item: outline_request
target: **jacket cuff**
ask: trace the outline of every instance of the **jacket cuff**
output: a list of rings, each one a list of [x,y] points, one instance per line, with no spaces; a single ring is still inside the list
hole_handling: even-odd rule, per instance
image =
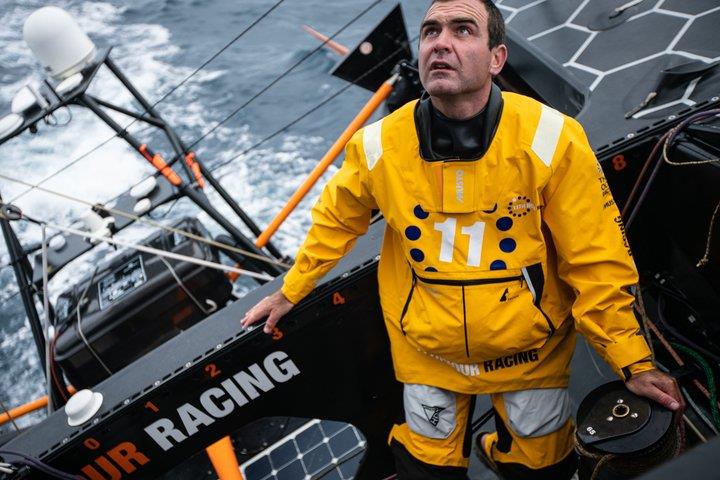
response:
[[[299,272],[293,267],[289,270],[284,279],[281,289],[282,294],[293,304],[297,304],[314,289],[315,285],[312,283],[303,282],[303,274]]]
[[[651,358],[652,354],[643,336],[639,335],[634,335],[625,340],[607,345],[605,351],[606,355],[606,359],[615,370],[620,373],[622,369],[631,365]]]
[[[651,359],[647,359],[632,364],[626,367],[622,368],[622,373],[625,381],[629,380],[632,376],[648,371],[655,370],[656,368],[652,360]]]

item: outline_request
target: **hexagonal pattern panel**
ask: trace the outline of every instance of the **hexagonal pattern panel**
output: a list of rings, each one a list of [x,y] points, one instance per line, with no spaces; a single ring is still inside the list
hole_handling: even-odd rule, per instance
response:
[[[532,42],[544,52],[548,52],[552,51],[555,59],[564,64],[569,61],[583,44],[587,41],[591,34],[590,33],[566,27],[563,27],[555,31],[538,38]]]
[[[718,35],[720,22],[720,10],[699,18],[693,22],[693,28],[684,33],[678,42],[675,48],[680,51],[706,58],[717,56],[720,48]]]
[[[577,116],[584,124],[592,145],[598,147],[643,128],[662,118],[720,94],[720,66],[715,67],[713,62],[720,61],[720,2],[716,0],[602,0],[495,0],[510,27],[565,67],[586,89],[586,108]],[[664,70],[682,68],[692,73],[670,77]],[[645,105],[643,101],[657,89],[655,97]]]
[[[648,14],[631,22],[623,23],[612,29],[598,32],[593,36],[592,41],[575,60],[579,64],[584,65],[603,72],[613,71],[635,61],[663,53],[669,44],[676,36],[685,23],[683,19],[659,14],[649,11]]]
[[[513,27],[524,32],[525,35],[530,36],[536,34],[565,23],[573,12],[580,6],[583,0],[556,0],[552,2],[547,2],[541,17],[537,16],[534,8],[525,8],[519,11],[512,17]]]

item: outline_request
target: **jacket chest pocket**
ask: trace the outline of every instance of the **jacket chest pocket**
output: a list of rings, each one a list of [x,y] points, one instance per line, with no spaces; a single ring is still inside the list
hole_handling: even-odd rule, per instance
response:
[[[536,297],[539,293],[524,270],[506,271],[502,277],[455,280],[423,278],[413,274],[413,282],[402,312],[400,321],[402,330],[410,342],[420,349],[453,362],[463,363],[484,361],[523,351],[542,347],[555,330],[553,324],[540,309]]]

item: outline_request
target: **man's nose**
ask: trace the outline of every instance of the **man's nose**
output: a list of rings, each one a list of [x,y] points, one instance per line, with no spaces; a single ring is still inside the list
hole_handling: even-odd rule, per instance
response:
[[[447,52],[450,51],[451,45],[451,36],[447,30],[448,29],[442,29],[437,36],[433,45],[433,51],[437,53],[443,51]]]

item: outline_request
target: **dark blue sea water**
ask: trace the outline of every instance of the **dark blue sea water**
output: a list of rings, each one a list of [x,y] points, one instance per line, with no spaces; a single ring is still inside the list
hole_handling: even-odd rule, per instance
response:
[[[22,38],[23,21],[36,9],[49,3],[68,10],[100,49],[113,46],[112,57],[145,96],[153,102],[195,69],[275,3],[269,0],[157,0],[101,1],[69,0],[6,0],[0,3],[0,117],[8,112],[12,96],[27,82],[43,80],[42,72]],[[330,35],[373,2],[363,1],[288,0],[157,107],[188,142],[195,140],[319,44],[300,28],[304,22]],[[235,159],[215,172],[225,186],[262,227],[267,224],[371,94],[353,86],[332,102],[253,152]],[[264,136],[287,124],[346,84],[328,73],[339,58],[326,50],[318,52],[197,146],[198,156],[212,168],[232,158]],[[74,106],[70,124],[60,127],[41,126],[37,136],[26,133],[0,146],[0,173],[35,184],[109,137],[113,133],[88,112]],[[10,268],[4,267],[8,260],[4,243],[0,244],[0,400],[11,407],[43,394],[43,375]],[[117,138],[42,186],[95,202],[107,201],[151,173],[147,163]],[[88,207],[34,190],[14,202],[32,216],[67,225],[80,216]],[[320,191],[317,186],[273,239],[285,253],[293,255],[309,224],[309,209]],[[395,4],[385,0],[340,34],[336,40],[352,48]],[[89,270],[93,261],[112,253],[106,248],[76,262],[51,282],[50,289],[53,299],[76,278]],[[101,74],[90,91],[127,107],[133,104],[108,73]],[[402,2],[409,29],[414,33],[426,6],[425,1],[407,0]],[[0,178],[0,192],[5,200],[16,198],[27,188]],[[14,226],[23,243],[40,239],[40,229],[17,222]],[[198,213],[193,205],[180,202],[172,211],[169,218]],[[165,153],[157,137],[141,131],[137,136]],[[122,233],[125,238],[139,239],[148,234],[147,228]],[[38,414],[18,422],[23,426],[42,417]],[[199,216],[211,230],[217,230],[204,214]],[[128,117],[115,116],[122,125],[129,123]],[[240,290],[253,284],[240,282]],[[331,167],[321,184],[335,169]]]

